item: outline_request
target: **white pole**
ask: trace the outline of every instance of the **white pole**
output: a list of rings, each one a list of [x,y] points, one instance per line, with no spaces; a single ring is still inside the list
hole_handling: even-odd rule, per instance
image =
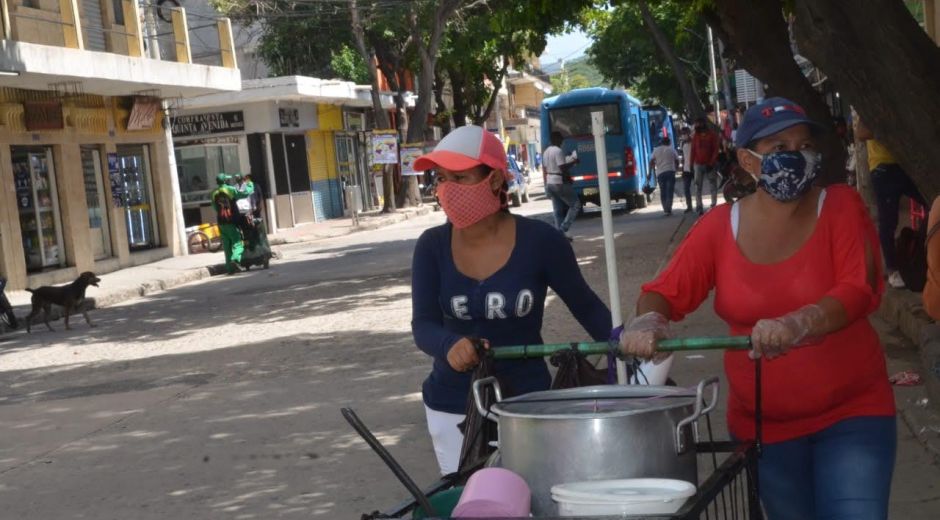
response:
[[[592,123],[592,131],[594,138],[598,180],[601,204],[602,223],[604,238],[606,266],[610,298],[610,307],[612,322],[614,326],[621,324],[622,318],[620,303],[620,295],[613,230],[609,181],[605,136],[605,128],[603,112],[599,111],[591,113]],[[616,363],[618,384],[627,384],[626,366],[623,360],[617,359]]]
[[[711,27],[708,27],[707,32],[709,41],[708,44],[710,63],[712,88],[712,97],[714,101],[715,115],[716,118],[715,123],[718,128],[721,129],[720,110],[720,104],[716,65],[713,33]]]

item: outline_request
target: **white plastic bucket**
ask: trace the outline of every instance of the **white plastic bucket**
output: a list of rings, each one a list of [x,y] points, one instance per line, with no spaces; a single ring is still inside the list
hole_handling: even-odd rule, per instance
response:
[[[634,376],[638,381],[640,385],[644,385],[661,386],[665,385],[671,368],[674,361],[675,356],[671,354],[660,363],[656,364],[652,361],[645,361],[640,364],[639,369],[642,373]]]
[[[623,479],[569,483],[553,486],[551,490],[553,500],[557,503],[559,516],[565,517],[617,515],[644,514],[673,514],[696,492],[696,486],[686,481],[669,479]]]

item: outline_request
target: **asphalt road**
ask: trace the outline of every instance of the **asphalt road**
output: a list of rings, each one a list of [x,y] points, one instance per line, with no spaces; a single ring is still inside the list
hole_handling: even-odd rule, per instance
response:
[[[32,519],[295,518],[358,518],[360,513],[389,507],[406,493],[340,416],[339,408],[350,405],[420,484],[436,480],[436,465],[426,432],[420,387],[431,361],[413,345],[410,332],[410,259],[415,239],[426,227],[444,222],[442,214],[436,213],[380,230],[312,243],[285,246],[271,270],[211,279],[93,312],[98,327],[90,330],[80,319],[72,330],[9,335],[0,341],[0,518]],[[690,225],[680,214],[665,218],[657,208],[615,215],[619,275],[625,312],[631,308],[641,282],[651,277],[663,262],[674,237]],[[940,473],[909,438],[900,449],[893,511],[912,519],[938,517]],[[600,218],[590,214],[576,222],[574,244],[584,274],[603,299],[608,299]],[[547,305],[544,335],[548,342],[588,339],[561,302],[552,296]],[[681,357],[673,372],[681,385],[721,372],[719,357],[710,354]],[[678,334],[701,335],[725,332],[706,306],[677,329]],[[913,353],[886,333],[893,369],[913,366]],[[548,219],[548,202],[536,199],[517,212]],[[919,397],[917,388],[898,393],[901,404]]]

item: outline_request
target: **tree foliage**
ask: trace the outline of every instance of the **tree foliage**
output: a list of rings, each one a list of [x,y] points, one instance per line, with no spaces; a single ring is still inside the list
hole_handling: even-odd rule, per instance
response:
[[[577,89],[586,88],[592,86],[587,77],[578,73],[569,74],[566,70],[560,73],[551,77],[550,80],[552,86],[553,94],[562,94]]]
[[[643,21],[641,10],[637,2],[624,2],[609,10],[595,9],[586,20],[586,31],[595,39],[587,53],[593,63],[609,82],[623,86],[642,99],[663,105],[676,112],[686,112],[686,105],[674,72],[661,54]],[[687,67],[693,86],[701,99],[707,98],[708,59],[706,43],[696,35],[705,34],[704,23],[696,20],[690,28],[686,16],[688,7],[685,3],[673,0],[650,2],[650,11],[658,26],[672,43],[679,58]]]

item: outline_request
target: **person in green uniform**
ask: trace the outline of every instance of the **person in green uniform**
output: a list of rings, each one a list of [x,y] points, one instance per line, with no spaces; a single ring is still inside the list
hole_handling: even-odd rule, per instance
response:
[[[240,191],[231,186],[232,176],[221,172],[216,178],[219,187],[212,193],[211,198],[212,205],[217,214],[217,220],[220,230],[225,258],[227,273],[231,274],[240,271],[239,263],[244,250],[244,246],[239,224],[241,217],[236,206],[236,200],[248,197],[246,193]]]

